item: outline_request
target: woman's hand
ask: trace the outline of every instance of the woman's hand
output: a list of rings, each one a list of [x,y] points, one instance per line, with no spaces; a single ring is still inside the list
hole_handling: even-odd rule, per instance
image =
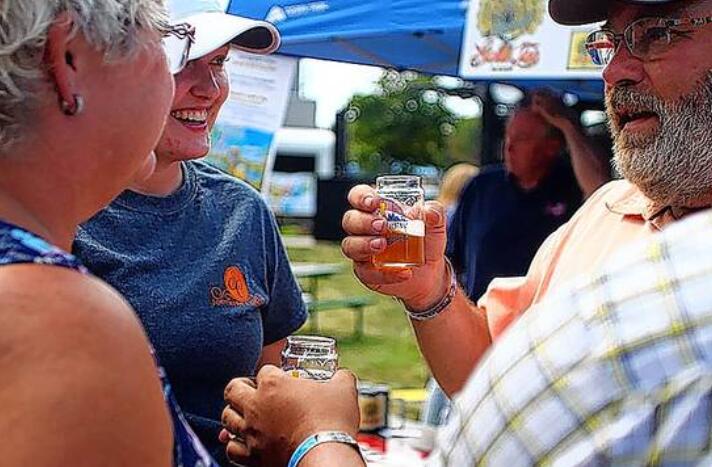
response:
[[[448,276],[444,259],[444,254],[446,241],[445,216],[442,206],[436,202],[425,202],[425,249],[426,263],[422,266],[409,269],[377,269],[372,262],[372,257],[385,249],[386,241],[383,236],[385,229],[385,219],[376,212],[379,205],[379,199],[374,189],[366,185],[358,185],[351,190],[348,196],[349,202],[353,208],[345,213],[341,224],[348,235],[342,242],[342,252],[353,261],[355,274],[364,285],[377,292],[402,299],[411,310],[424,310],[433,306],[445,295],[448,285]]]
[[[225,399],[228,404],[223,412],[222,419],[225,429],[220,435],[220,440],[227,444],[226,451],[229,458],[234,461],[266,466],[285,466],[297,446],[308,437],[320,431],[342,431],[356,437],[359,424],[356,379],[349,371],[339,370],[330,381],[323,382],[294,378],[276,367],[267,365],[258,373],[255,383],[245,377],[232,380],[225,389]]]

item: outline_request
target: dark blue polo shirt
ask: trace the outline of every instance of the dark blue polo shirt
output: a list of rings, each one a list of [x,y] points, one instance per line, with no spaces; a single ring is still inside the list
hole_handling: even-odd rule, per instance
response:
[[[534,190],[523,191],[501,165],[486,168],[467,185],[461,196],[460,202],[451,220],[448,231],[447,253],[469,297],[475,301],[481,297],[492,279],[496,277],[520,276],[525,274],[538,248],[551,233],[568,220],[581,204],[582,195],[569,163],[562,161],[556,165],[549,176]]]

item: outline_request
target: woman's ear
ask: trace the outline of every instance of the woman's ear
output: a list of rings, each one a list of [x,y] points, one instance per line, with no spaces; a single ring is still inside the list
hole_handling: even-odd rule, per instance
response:
[[[60,109],[66,112],[67,106],[75,106],[77,101],[76,76],[77,69],[75,53],[70,46],[73,36],[73,20],[66,11],[57,16],[48,29],[45,51],[45,60],[48,67],[49,75],[58,94]]]

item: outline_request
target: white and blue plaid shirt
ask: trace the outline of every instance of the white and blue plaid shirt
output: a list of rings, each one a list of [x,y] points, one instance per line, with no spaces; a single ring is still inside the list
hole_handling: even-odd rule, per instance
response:
[[[527,465],[577,466],[586,465],[712,465],[712,210],[679,222],[647,242],[629,246],[594,275],[579,279],[529,311],[502,336],[471,377],[463,391],[455,398],[448,425],[440,432],[437,449],[430,457],[428,466],[457,466],[488,465],[509,467]]]

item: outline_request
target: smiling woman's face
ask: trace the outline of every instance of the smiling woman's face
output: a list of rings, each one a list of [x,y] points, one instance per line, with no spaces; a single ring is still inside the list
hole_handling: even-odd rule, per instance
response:
[[[226,45],[209,54],[188,63],[185,69],[175,76],[175,95],[171,111],[162,136],[156,148],[157,158],[162,161],[175,161],[195,159],[205,156],[210,148],[210,132],[221,107],[229,95],[229,80],[224,66],[230,47]]]

